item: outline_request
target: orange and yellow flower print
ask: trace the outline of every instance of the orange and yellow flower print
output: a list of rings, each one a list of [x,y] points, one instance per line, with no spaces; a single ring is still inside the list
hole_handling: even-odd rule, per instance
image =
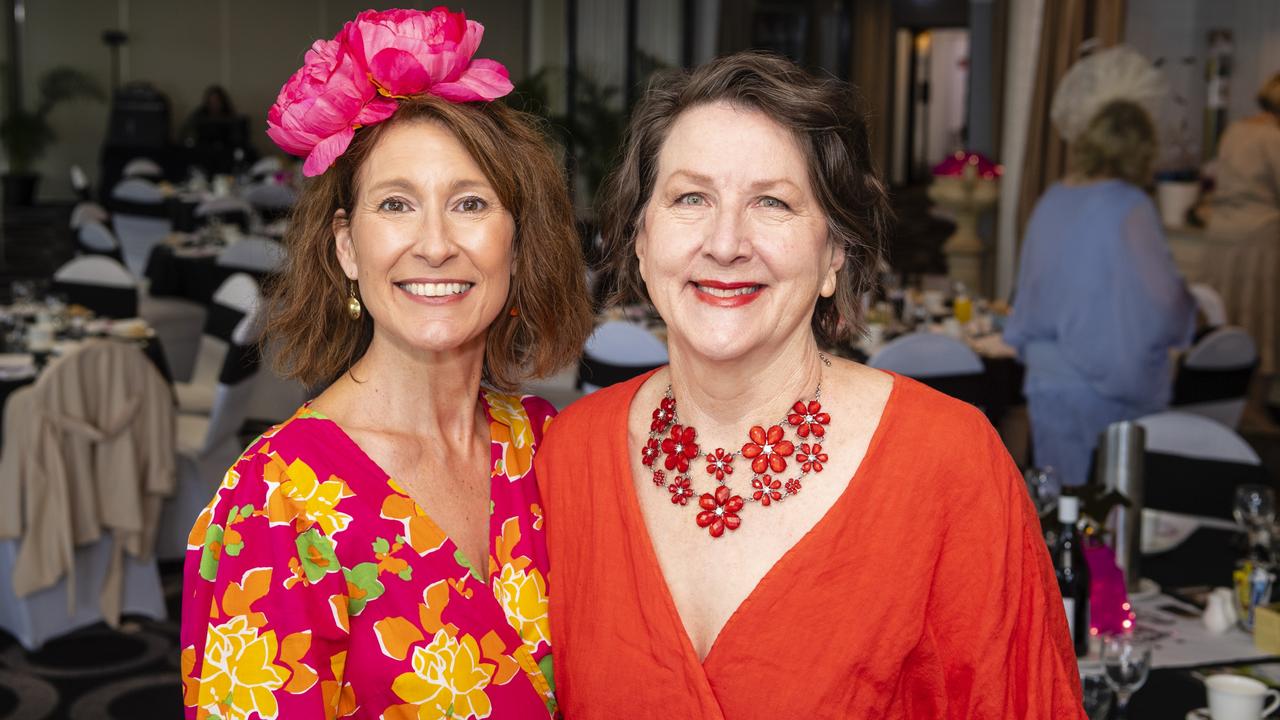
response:
[[[420,720],[434,720],[443,716],[460,719],[489,717],[493,707],[484,689],[489,685],[496,665],[482,661],[479,645],[473,636],[464,634],[455,639],[443,628],[437,632],[428,645],[414,648],[411,664],[413,670],[397,677],[392,684],[393,692],[407,703],[416,707],[416,717]]]
[[[208,628],[197,706],[226,720],[246,720],[255,714],[263,720],[272,720],[277,717],[278,709],[275,692],[283,687],[290,674],[289,669],[277,664],[279,647],[275,632],[270,630],[260,633],[258,628],[252,627],[247,616],[235,616],[225,623]]]
[[[518,570],[510,565],[504,565],[500,575],[494,585],[495,595],[502,606],[509,623],[519,632],[521,639],[533,650],[545,642],[549,647],[550,641],[546,584],[541,572],[536,569]]]

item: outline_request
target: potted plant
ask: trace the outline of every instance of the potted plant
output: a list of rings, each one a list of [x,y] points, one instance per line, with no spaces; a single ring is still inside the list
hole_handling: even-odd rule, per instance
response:
[[[12,107],[0,123],[0,140],[8,160],[8,172],[3,175],[3,197],[6,206],[33,204],[38,177],[33,166],[57,137],[48,121],[51,111],[61,102],[78,97],[92,98],[101,101],[104,95],[99,85],[93,78],[78,70],[67,67],[57,67],[46,73],[39,83],[39,101],[35,110],[31,111],[19,106]]]

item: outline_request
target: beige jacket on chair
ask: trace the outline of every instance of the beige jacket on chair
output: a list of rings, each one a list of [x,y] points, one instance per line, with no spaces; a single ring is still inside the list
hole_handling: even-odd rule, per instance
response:
[[[123,552],[145,560],[151,557],[161,505],[175,487],[175,411],[171,388],[140,349],[125,342],[94,340],[49,366],[33,386],[13,392],[5,406],[3,455],[0,459],[0,537],[21,540],[13,577],[14,589],[20,597],[53,585],[66,576],[70,602],[74,602],[74,550],[110,534],[113,544],[101,602],[104,619],[114,626],[118,621],[122,600]]]

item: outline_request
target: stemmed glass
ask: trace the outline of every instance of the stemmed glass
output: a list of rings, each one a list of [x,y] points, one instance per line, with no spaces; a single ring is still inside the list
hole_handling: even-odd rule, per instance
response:
[[[1133,694],[1145,684],[1149,674],[1152,656],[1152,649],[1150,644],[1131,635],[1106,636],[1103,646],[1103,662],[1107,682],[1116,693],[1117,718],[1125,718],[1128,704]]]
[[[1236,490],[1233,511],[1234,519],[1245,528],[1248,533],[1250,551],[1259,546],[1266,548],[1270,546],[1269,532],[1276,515],[1274,491],[1265,485],[1248,484],[1239,486]]]

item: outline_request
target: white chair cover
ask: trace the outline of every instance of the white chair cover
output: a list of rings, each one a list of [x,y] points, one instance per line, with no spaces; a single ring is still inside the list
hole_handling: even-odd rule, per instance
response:
[[[148,158],[136,158],[127,162],[121,174],[126,178],[146,177],[153,178],[159,178],[163,177],[163,170],[160,165]]]
[[[646,369],[668,363],[668,353],[665,344],[646,328],[634,323],[614,320],[606,322],[598,326],[589,338],[584,348],[584,362],[589,365],[592,361],[617,367]],[[585,376],[580,383],[583,393],[591,393],[601,388]]]
[[[1180,366],[1192,371],[1229,371],[1252,367],[1258,360],[1257,346],[1251,336],[1242,328],[1231,326],[1219,326],[1198,340],[1187,352]],[[1177,410],[1201,415],[1233,428],[1238,427],[1245,410],[1248,398],[1246,390],[1236,397],[1177,405]]]
[[[246,237],[230,245],[221,252],[217,260],[217,265],[268,273],[277,271],[284,260],[285,252],[283,245],[275,240],[259,237]]]
[[[69,224],[71,229],[76,230],[86,222],[91,220],[106,224],[110,219],[110,215],[108,211],[97,203],[89,201],[84,201],[77,204],[72,210]]]
[[[98,255],[87,255],[72,259],[58,269],[53,276],[56,281],[124,288],[137,287],[137,280],[123,265],[111,258]]]
[[[151,251],[158,244],[172,231],[172,222],[166,217],[133,214],[117,211],[113,218],[115,233],[120,242],[125,263],[136,276],[144,276]],[[156,184],[140,178],[129,178],[117,185],[111,194],[114,199],[141,205],[162,205],[165,196]]]
[[[252,205],[243,199],[232,197],[215,197],[201,202],[195,209],[194,213],[196,217],[205,217],[209,215],[216,215],[240,212],[251,218],[254,212]]]
[[[283,166],[281,159],[278,156],[270,155],[261,158],[252,165],[250,171],[250,176],[256,178],[273,174],[282,170]]]
[[[103,253],[113,253],[119,251],[119,244],[114,235],[106,226],[97,220],[87,220],[80,225],[78,232],[79,241],[83,247],[94,252]]]
[[[1211,286],[1201,283],[1189,285],[1189,290],[1193,296],[1200,312],[1204,315],[1209,327],[1218,327],[1227,324],[1228,320],[1225,304],[1220,294]]]
[[[913,378],[923,378],[977,374],[985,371],[981,359],[975,352],[962,342],[946,335],[927,332],[914,332],[895,339],[886,344],[868,360],[867,365],[874,368],[889,370]]]
[[[1231,428],[1219,422],[1196,414],[1171,411],[1146,416],[1136,421],[1145,430],[1145,451],[1170,455],[1259,466],[1261,461],[1255,450]],[[1206,518],[1163,511],[1143,509],[1142,553],[1163,553],[1182,543],[1201,526],[1235,529],[1216,518]],[[1158,482],[1159,478],[1152,478],[1151,482]]]
[[[296,192],[287,186],[271,183],[259,183],[248,188],[244,193],[244,198],[256,208],[263,210],[281,210],[291,208],[296,200]]]
[[[259,370],[244,376],[232,384],[221,382],[222,365],[218,365],[213,380],[212,402],[208,415],[180,414],[177,423],[179,461],[176,493],[166,505],[160,523],[157,552],[161,559],[179,559],[185,554],[190,529],[199,513],[211,498],[226,471],[235,461],[242,449],[237,433],[248,417],[248,411],[256,390]],[[247,274],[237,273],[226,280],[214,295],[214,302],[246,313],[231,333],[231,341],[239,345],[256,343],[260,334],[259,306],[260,294],[257,282]],[[221,348],[221,363],[227,363],[230,357],[227,342],[205,335],[202,340],[200,379],[207,383],[209,371],[204,368]]]

